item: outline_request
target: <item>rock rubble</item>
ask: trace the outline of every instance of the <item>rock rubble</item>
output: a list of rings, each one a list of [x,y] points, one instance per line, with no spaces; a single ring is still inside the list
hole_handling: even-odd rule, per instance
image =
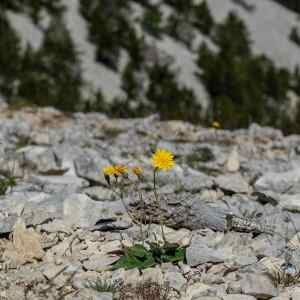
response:
[[[136,285],[140,282],[150,280],[163,284],[169,283],[171,299],[198,300],[211,300],[298,299],[299,291],[297,277],[289,282],[277,279],[288,276],[283,266],[295,269],[296,275],[300,267],[300,257],[298,233],[300,226],[300,203],[298,198],[300,183],[300,136],[284,136],[276,129],[264,128],[254,124],[247,129],[231,131],[205,128],[178,121],[160,121],[158,116],[131,120],[110,120],[105,115],[80,113],[67,116],[50,108],[29,108],[18,111],[2,110],[0,122],[0,179],[16,176],[16,185],[7,189],[0,198],[0,299],[113,299],[117,294],[107,291],[100,292],[88,285],[98,280]],[[139,237],[139,227],[128,214],[120,198],[109,188],[101,171],[104,166],[115,163],[141,166],[143,170],[143,181],[139,187],[147,199],[145,208],[139,207],[136,190],[128,188],[124,200],[128,211],[135,216],[144,209],[152,222],[148,233],[154,233],[158,239],[162,239],[157,214],[162,215],[166,226],[164,231],[168,242],[186,248],[186,261],[176,264],[166,263],[140,271],[136,269],[126,270],[110,270],[110,265],[119,258],[124,245],[132,245]],[[152,171],[149,158],[157,147],[168,149],[175,155],[176,166],[167,174],[162,173],[156,178],[162,207],[155,207],[152,188]],[[230,225],[228,216],[234,217],[235,222]]]

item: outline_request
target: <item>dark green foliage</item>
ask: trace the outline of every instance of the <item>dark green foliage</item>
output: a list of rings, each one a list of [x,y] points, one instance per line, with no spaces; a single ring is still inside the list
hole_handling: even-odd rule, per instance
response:
[[[125,249],[124,254],[113,266],[113,269],[120,269],[118,268],[131,269],[136,268],[143,269],[151,267],[155,265],[155,261],[153,256],[152,253],[147,250],[144,246],[140,245],[135,245],[130,248]]]
[[[144,36],[140,37],[138,37],[136,32],[135,32],[134,28],[131,28],[128,33],[128,37],[127,42],[123,44],[126,50],[127,50],[130,57],[130,62],[129,64],[133,66],[131,67],[138,70],[142,68],[144,58],[143,57],[143,52],[145,48],[145,41]]]
[[[145,31],[157,38],[161,38],[162,28],[162,24],[161,26],[162,18],[162,14],[158,6],[154,6],[145,10],[142,21],[142,26]]]
[[[208,6],[206,1],[204,0],[193,8],[193,15],[194,13],[193,21],[193,25],[200,30],[203,34],[208,35],[210,35],[213,28],[215,24],[214,20],[211,14]]]
[[[174,263],[185,260],[185,249],[173,244],[165,244],[163,247],[156,243],[149,243],[150,247],[150,251],[151,251],[154,258],[155,262],[159,263],[170,262]]]
[[[145,7],[149,7],[147,8],[154,6],[148,1],[150,0],[132,0],[135,2]]]
[[[13,176],[10,176],[0,179],[0,195],[5,195],[8,190],[11,189],[17,185],[16,179],[17,178]]]
[[[82,109],[83,112],[91,112],[93,111],[107,113],[109,112],[108,104],[105,101],[105,99],[101,91],[102,90],[98,90],[89,100],[84,102]]]
[[[152,102],[156,110],[159,111],[163,119],[177,119],[188,120],[191,122],[199,121],[201,108],[200,104],[198,103],[192,90],[185,87],[178,86],[175,71],[171,70],[170,66],[166,64],[162,65],[155,64],[147,70],[150,82],[146,95],[149,101]]]
[[[132,99],[136,99],[139,97],[139,93],[140,85],[138,81],[140,79],[135,76],[135,67],[133,62],[132,61],[128,63],[122,75],[122,89],[126,92],[127,98]]]
[[[137,244],[129,248],[124,248],[124,254],[117,262],[113,264],[112,269],[120,269],[118,268],[130,269],[134,268],[145,269],[164,262],[173,262],[173,263],[185,260],[185,249],[179,247],[175,245],[169,245],[161,246],[156,243],[149,243],[150,249],[148,250],[145,246]]]
[[[292,27],[289,37],[289,39],[299,46],[300,46],[300,37],[297,27]]]
[[[128,1],[119,0],[104,0],[96,2],[88,0],[80,0],[80,9],[82,14],[88,23],[89,29],[89,35],[90,41],[96,45],[97,49],[97,60],[112,69],[116,71],[118,70],[118,66],[121,48],[127,46],[130,38],[132,37],[132,29],[126,16],[130,13]]]
[[[251,49],[251,43],[248,31],[243,21],[234,13],[230,12],[223,23],[219,24],[216,28],[216,31],[213,37],[213,41],[220,47],[220,55],[226,55],[223,59],[230,59],[231,56],[237,56],[243,58],[245,58],[250,55]]]
[[[300,71],[298,65],[295,69],[291,89],[299,96],[300,94]],[[291,128],[288,128],[286,129],[290,132],[294,132],[299,133],[300,131],[300,104],[298,103],[296,112],[295,119],[292,125],[290,124]]]
[[[42,106],[53,106],[64,111],[76,111],[76,104],[80,104],[81,96],[80,89],[83,83],[80,74],[80,64],[76,50],[68,31],[63,23],[58,19],[54,19],[45,34],[45,38],[41,47],[38,51],[34,51],[29,47],[26,52],[23,60],[22,69],[22,79],[19,86],[18,97],[22,99],[27,99],[32,103]]]
[[[12,97],[16,92],[16,81],[20,72],[22,61],[22,57],[20,41],[19,37],[13,29],[9,24],[5,14],[0,11],[0,94],[2,94],[8,98]]]
[[[183,14],[189,14],[193,8],[194,7],[193,2],[193,0],[165,0],[165,3],[173,7],[178,13]]]
[[[201,32],[206,35],[210,34],[214,26],[214,21],[207,4],[206,0],[202,1],[201,3],[195,4],[190,0],[189,1],[183,0],[177,1],[179,0],[166,0],[165,2],[175,8],[176,13],[171,16],[168,21],[169,25],[168,24],[169,33],[172,26],[174,29],[170,32],[172,33],[179,24],[177,23],[183,21],[189,23],[197,28]]]
[[[248,127],[251,122],[257,122],[263,125],[269,125],[283,127],[287,126],[288,118],[285,116],[284,109],[287,104],[287,93],[289,89],[291,77],[288,71],[284,69],[277,69],[270,60],[263,56],[257,56],[252,54],[249,35],[244,24],[238,17],[230,13],[224,23],[217,26],[214,36],[214,40],[219,48],[219,52],[213,52],[204,44],[199,48],[198,64],[202,71],[199,76],[206,87],[211,97],[211,104],[208,118],[210,123],[213,120],[217,120],[226,128]]]
[[[131,61],[125,69],[122,78],[122,87],[126,94],[125,98],[114,99],[114,103],[110,104],[108,110],[113,117],[139,117],[147,115],[151,113],[159,112],[162,119],[183,119],[192,122],[196,122],[200,120],[201,105],[198,103],[192,90],[185,87],[180,87],[177,82],[175,71],[172,70],[170,65],[165,65],[161,66],[157,64],[147,68],[145,71],[149,79],[149,85],[146,89],[141,82],[141,76],[133,63]]]
[[[193,42],[194,36],[194,30],[191,24],[185,21],[185,17],[179,14],[173,13],[171,14],[170,14],[167,20],[167,23],[164,30],[166,34],[170,35],[172,37],[178,41],[182,42],[186,47],[190,49]]]
[[[0,0],[0,11],[3,11],[7,9],[16,12],[23,12],[28,14],[36,25],[41,21],[41,13],[43,9],[52,15],[57,17],[61,16],[64,10],[64,6],[62,5],[60,0],[18,0]]]
[[[167,20],[167,24],[165,30],[166,33],[176,39],[179,40],[178,30],[180,25],[183,20],[183,19],[179,14],[175,14],[174,13],[170,14]]]
[[[272,0],[276,2],[277,2],[282,5],[298,13],[300,13],[300,4],[299,0]]]
[[[300,95],[300,70],[298,66],[295,69],[293,78],[293,80],[294,78],[292,87],[294,91],[295,91],[297,95]]]

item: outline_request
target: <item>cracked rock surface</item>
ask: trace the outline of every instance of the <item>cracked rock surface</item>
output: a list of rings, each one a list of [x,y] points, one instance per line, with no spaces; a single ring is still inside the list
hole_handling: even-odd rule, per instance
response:
[[[135,285],[141,281],[152,280],[161,284],[169,282],[171,299],[198,300],[209,300],[299,299],[300,289],[297,276],[300,268],[300,175],[300,135],[285,136],[278,130],[252,124],[249,128],[232,131],[205,128],[178,121],[162,121],[155,115],[142,119],[111,119],[99,113],[65,115],[51,108],[27,108],[16,112],[3,109],[0,113],[0,179],[16,176],[16,185],[6,190],[0,198],[0,299],[118,299],[112,293],[96,291],[88,283],[100,280]],[[165,263],[143,270],[110,270],[110,265],[119,258],[124,245],[132,245],[138,238],[140,228],[127,213],[126,207],[133,218],[143,214],[148,217],[150,237],[153,232],[158,240],[162,240],[159,223],[160,217],[165,221],[165,238],[169,242],[186,248],[186,260],[177,264]],[[143,180],[138,187],[145,197],[145,205],[140,207],[136,190],[126,187],[125,208],[120,198],[109,188],[100,170],[110,164],[140,165],[143,169]],[[159,208],[153,199],[151,155],[156,148],[165,148],[175,154],[175,167],[167,173],[162,172],[156,177],[161,204]]]

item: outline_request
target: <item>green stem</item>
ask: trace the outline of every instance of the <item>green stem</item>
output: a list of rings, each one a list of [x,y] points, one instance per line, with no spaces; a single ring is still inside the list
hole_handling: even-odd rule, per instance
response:
[[[122,183],[117,181],[117,178],[116,180],[116,186],[117,184],[120,188],[120,194],[113,188],[111,188],[114,193],[119,197],[128,215],[132,221],[134,224],[135,222],[134,217],[133,217],[129,211],[129,210],[124,200],[124,198],[123,187],[124,187]]]
[[[144,222],[143,222],[145,219],[144,209],[145,207],[143,199],[143,195],[139,188],[138,182],[134,184],[135,190],[136,190],[138,194],[139,200],[141,206],[141,210],[144,216],[140,215],[139,218],[140,236],[142,241],[144,242],[145,240],[144,234],[143,227]]]
[[[157,205],[157,206],[159,209],[160,214],[159,217],[159,221],[161,229],[163,241],[165,245],[166,243],[166,239],[163,227],[163,223],[161,211],[161,203],[160,203],[158,194],[156,184],[156,177],[157,169],[154,169],[153,178],[153,180],[154,194]]]

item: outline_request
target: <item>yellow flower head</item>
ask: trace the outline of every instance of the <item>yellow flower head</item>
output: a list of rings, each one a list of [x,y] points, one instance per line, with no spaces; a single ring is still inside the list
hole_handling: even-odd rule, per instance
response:
[[[166,150],[162,149],[157,149],[155,153],[152,156],[151,160],[152,166],[156,169],[162,170],[166,171],[170,169],[174,166],[174,157],[172,153]]]
[[[102,170],[102,171],[104,175],[104,177],[107,183],[110,185],[110,176],[115,175],[115,170],[114,166],[106,166],[108,167],[104,167]]]
[[[214,123],[213,121],[211,126],[216,129],[222,128],[221,127],[221,126],[219,122],[218,121],[214,121]]]
[[[127,174],[128,170],[128,167],[124,165],[120,165],[122,164],[118,165],[115,165],[114,167],[115,171],[114,175],[117,176],[119,176]]]
[[[132,166],[132,173],[135,174],[138,178],[140,176],[142,172],[142,168],[138,166],[134,166],[133,168]]]
[[[107,166],[108,167],[104,167],[102,170],[103,174],[107,176],[114,175],[115,175],[115,167],[113,166]]]

